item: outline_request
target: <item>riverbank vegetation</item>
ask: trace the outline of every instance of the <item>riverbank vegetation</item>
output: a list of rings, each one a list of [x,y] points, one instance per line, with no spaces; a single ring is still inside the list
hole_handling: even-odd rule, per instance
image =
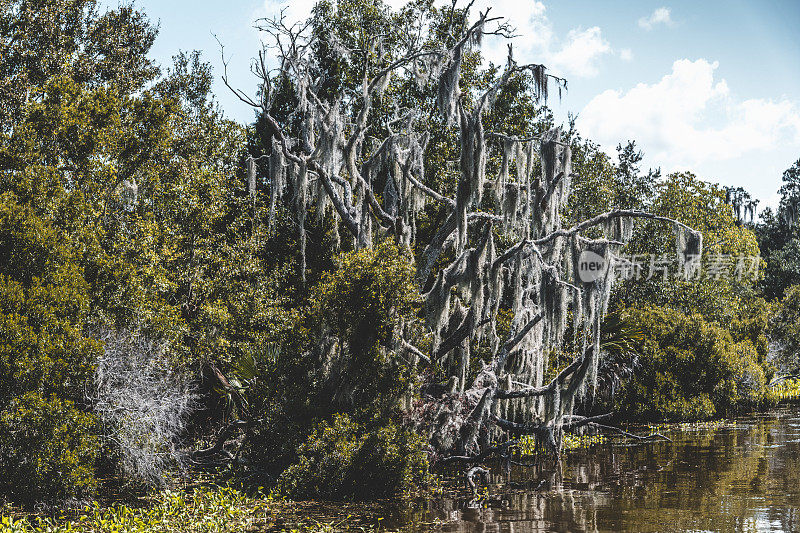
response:
[[[259,62],[257,96],[232,88],[258,112],[253,125],[227,120],[211,94],[212,69],[198,53],[177,53],[173,65],[157,65],[147,56],[158,32],[144,13],[129,5],[103,12],[93,1],[0,2],[0,499],[17,510],[82,508],[119,490],[161,494],[143,510],[112,506],[95,510],[82,522],[41,523],[43,530],[184,530],[212,531],[251,527],[269,507],[252,494],[271,494],[271,498],[364,499],[388,497],[427,487],[443,464],[473,466],[523,448],[554,461],[564,447],[606,443],[602,431],[619,422],[704,420],[768,406],[794,395],[799,364],[800,260],[796,261],[800,161],[785,172],[780,207],[755,221],[747,192],[711,184],[690,173],[667,175],[641,168],[642,154],[631,140],[612,158],[570,124],[558,127],[546,105],[567,83],[511,54],[505,66],[481,58],[480,40],[512,33],[505,20],[467,9],[415,1],[396,13],[377,0],[321,1],[306,25],[290,26],[282,20],[259,20],[264,35],[280,45],[280,69]],[[200,476],[241,488],[170,492],[170,486]],[[3,527],[24,532],[30,526],[7,519]],[[586,258],[599,264],[598,272],[582,271]]]

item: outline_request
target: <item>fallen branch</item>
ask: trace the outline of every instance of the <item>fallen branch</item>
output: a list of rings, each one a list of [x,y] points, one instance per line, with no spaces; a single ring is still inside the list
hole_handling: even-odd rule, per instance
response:
[[[566,423],[562,426],[565,431],[571,431],[584,426],[594,423],[598,421],[607,419],[612,417],[615,413],[612,412],[590,417],[583,417],[575,415],[568,417],[570,421]]]
[[[488,448],[479,454],[474,456],[454,455],[443,458],[438,461],[441,464],[447,464],[456,462],[469,464],[480,463],[484,461],[494,454],[501,452],[505,454],[510,446],[518,443],[518,439],[512,439],[500,444]]]
[[[478,475],[486,482],[488,481],[488,477],[490,473],[489,470],[483,468],[478,466],[474,466],[467,471],[466,476],[467,485],[470,487],[473,492],[473,494],[477,493],[477,486],[474,479]]]
[[[614,426],[610,426],[596,423],[597,422],[590,422],[587,424],[597,428],[616,432],[624,436],[642,441],[647,440],[658,438],[671,442],[673,440],[660,433],[654,433],[644,436],[637,435],[633,434],[621,429]]]
[[[263,422],[263,419],[249,421],[241,420],[233,421],[224,428],[217,438],[215,442],[212,446],[202,449],[194,451],[190,454],[191,460],[196,460],[213,456],[218,454],[227,456],[231,461],[235,456],[223,448],[225,444],[239,429],[247,429],[258,424]]]

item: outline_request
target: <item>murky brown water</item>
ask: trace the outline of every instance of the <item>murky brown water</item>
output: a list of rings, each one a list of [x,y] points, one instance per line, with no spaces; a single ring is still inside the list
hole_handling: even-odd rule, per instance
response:
[[[562,459],[562,473],[514,467],[509,481],[496,475],[484,498],[470,499],[468,494],[417,501],[413,509],[406,509],[393,517],[396,525],[413,531],[474,532],[490,531],[511,532],[567,531],[572,532],[741,531],[775,531],[800,532],[800,408],[743,419],[719,427],[686,429],[668,433],[674,441],[631,445],[621,442],[584,452],[570,453]],[[524,484],[537,488],[543,480],[546,484],[538,490],[523,489]]]

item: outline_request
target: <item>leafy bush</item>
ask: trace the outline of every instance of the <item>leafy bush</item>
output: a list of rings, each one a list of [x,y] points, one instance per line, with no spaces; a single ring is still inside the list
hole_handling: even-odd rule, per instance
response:
[[[43,501],[58,501],[70,498],[81,498],[91,495],[97,485],[94,475],[94,464],[99,448],[98,440],[92,433],[95,422],[93,417],[76,409],[70,401],[53,398],[44,398],[34,392],[29,392],[13,400],[0,414],[0,490],[13,501],[24,504],[31,504]]]
[[[623,385],[616,398],[617,406],[621,414],[632,418],[677,420],[690,419],[703,419],[724,414],[739,405],[758,403],[764,399],[766,382],[764,370],[758,362],[759,356],[750,340],[735,341],[729,332],[716,324],[707,322],[699,315],[686,315],[674,310],[662,308],[629,309],[630,319],[640,326],[645,335],[641,348],[638,367],[632,378]]]
[[[403,394],[408,392],[412,369],[396,352],[394,328],[414,311],[418,296],[413,279],[414,271],[406,252],[389,240],[372,249],[343,253],[337,259],[336,270],[326,274],[310,289],[308,305],[299,308],[295,325],[283,334],[280,341],[267,349],[254,347],[243,360],[248,362],[246,371],[237,363],[229,374],[243,389],[245,411],[264,421],[247,434],[242,451],[254,475],[270,483],[290,465],[295,465],[284,481],[290,494],[337,494],[330,486],[314,489],[302,481],[305,475],[298,472],[306,467],[314,442],[320,442],[322,429],[317,425],[319,420],[331,420],[336,414],[339,425],[349,420],[353,427],[334,445],[361,448],[368,429],[382,426],[391,427]],[[400,466],[386,466],[395,461],[411,460],[391,455],[412,450],[400,442],[404,437],[382,434],[373,436],[388,446],[385,450],[376,443],[375,451],[384,450],[387,456],[358,459],[361,463],[376,470],[361,472],[364,477],[383,476],[384,467],[394,471]],[[381,481],[388,487],[398,487],[404,482],[390,477]],[[355,472],[348,459],[336,467]],[[349,487],[351,498],[371,495],[355,495]]]
[[[414,269],[409,257],[391,241],[387,240],[371,250],[342,254],[337,261],[337,269],[326,275],[312,291],[311,327],[318,332],[321,339],[327,340],[323,363],[324,394],[330,394],[330,402],[339,409],[349,411],[368,406],[371,410],[392,405],[405,389],[408,377],[405,369],[392,349],[394,329],[400,320],[413,312],[413,307],[418,295],[414,282]]]
[[[13,501],[29,505],[40,500],[54,500],[89,495],[96,486],[92,471],[99,444],[94,436],[94,418],[80,411],[86,388],[91,386],[95,362],[101,351],[100,343],[83,335],[88,313],[88,285],[83,278],[77,255],[69,240],[27,208],[19,205],[13,195],[0,195],[0,349],[0,491]]]
[[[392,496],[425,482],[428,469],[424,440],[408,429],[391,424],[371,430],[366,430],[346,415],[336,415],[331,423],[321,422],[298,451],[299,460],[282,473],[278,481],[278,491],[293,498],[373,499]]]
[[[783,373],[797,373],[800,369],[800,285],[794,285],[786,290],[784,298],[780,302],[770,322],[769,330],[774,349],[775,363],[780,366]]]
[[[88,311],[88,286],[82,276],[77,256],[67,239],[29,209],[19,205],[13,195],[3,193],[0,197],[0,340],[0,410],[14,397],[29,391],[38,391],[45,395],[51,394],[77,402],[82,399],[85,385],[91,381],[94,362],[100,351],[100,344],[81,335]]]
[[[669,307],[687,314],[700,314],[707,320],[726,326],[738,318],[754,296],[753,289],[756,281],[746,274],[738,280],[733,263],[727,274],[718,278],[709,275],[706,268],[704,275],[689,280],[676,275],[675,264],[670,266],[670,275],[666,278],[659,273],[652,274],[649,266],[643,266],[641,276],[623,280],[616,287],[613,300],[624,306],[652,306]],[[750,226],[737,223],[730,205],[725,201],[726,193],[723,187],[699,179],[690,172],[671,174],[656,184],[656,194],[647,210],[655,214],[674,218],[701,232],[704,239],[703,259],[707,261],[721,254],[735,256],[755,256],[759,254],[757,239]],[[660,255],[674,246],[675,236],[671,227],[658,222],[642,222],[637,228],[632,241],[625,248],[627,254]]]

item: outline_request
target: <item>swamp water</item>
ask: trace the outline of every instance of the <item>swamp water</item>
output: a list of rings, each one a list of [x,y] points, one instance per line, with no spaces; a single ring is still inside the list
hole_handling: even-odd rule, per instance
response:
[[[556,472],[538,472],[532,468],[514,466],[509,479],[493,475],[490,486],[474,500],[466,490],[454,495],[417,500],[404,509],[387,509],[383,526],[410,531],[481,532],[487,531],[512,532],[566,531],[570,532],[743,531],[773,531],[800,532],[800,409],[796,408],[740,419],[720,424],[686,425],[665,432],[673,441],[634,443],[617,439],[590,449],[567,452],[562,460],[561,480]]]

